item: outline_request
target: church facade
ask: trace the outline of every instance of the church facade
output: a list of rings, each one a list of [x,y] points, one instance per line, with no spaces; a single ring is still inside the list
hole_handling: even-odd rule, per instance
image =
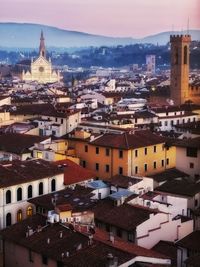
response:
[[[45,43],[44,39],[43,32],[41,32],[40,42],[39,51],[39,57],[35,60],[34,61],[32,60],[31,64],[30,71],[24,72],[26,71],[23,71],[22,76],[22,80],[25,81],[36,81],[40,83],[51,83],[60,82],[61,78],[60,73],[59,71],[54,71],[52,68],[51,60],[46,58],[46,52]]]

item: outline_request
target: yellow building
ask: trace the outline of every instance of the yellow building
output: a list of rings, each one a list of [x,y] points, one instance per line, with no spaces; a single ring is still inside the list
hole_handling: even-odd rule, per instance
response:
[[[166,139],[150,132],[151,131],[136,131],[132,133],[114,134],[105,134],[96,138],[92,136],[88,137],[88,133],[82,136],[78,132],[70,141],[70,145],[75,147],[76,154],[80,159],[83,166],[94,171],[99,178],[109,178],[117,174],[120,174],[130,176],[138,175],[145,176],[157,173],[165,170],[166,169],[175,167],[175,163],[176,151],[174,146],[168,146],[166,143]]]
[[[43,32],[41,32],[40,43],[39,52],[39,56],[34,62],[32,59],[31,66],[31,70],[26,72],[25,74],[25,71],[23,71],[22,76],[22,80],[27,81],[36,81],[40,83],[51,83],[60,82],[61,78],[59,71],[53,71],[52,68],[51,60],[46,58],[46,51],[44,39]]]

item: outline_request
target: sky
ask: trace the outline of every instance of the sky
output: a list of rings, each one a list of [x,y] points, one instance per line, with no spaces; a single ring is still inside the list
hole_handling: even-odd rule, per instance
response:
[[[128,37],[141,37],[165,31],[176,30],[182,30],[187,28],[188,20],[190,29],[200,29],[200,0],[0,0],[0,22],[23,22],[43,24],[69,30],[74,30],[84,32],[109,36]]]

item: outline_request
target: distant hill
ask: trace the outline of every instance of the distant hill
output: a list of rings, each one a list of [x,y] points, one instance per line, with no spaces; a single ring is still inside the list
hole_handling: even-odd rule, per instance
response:
[[[0,48],[20,48],[37,48],[39,43],[39,39],[41,30],[43,30],[46,41],[48,47],[63,47],[67,48],[72,47],[104,46],[111,46],[132,44],[139,43],[149,43],[162,45],[168,43],[171,32],[165,32],[157,34],[140,39],[133,38],[129,37],[125,38],[115,37],[111,37],[89,34],[81,32],[64,30],[54,27],[43,25],[38,24],[18,23],[0,23]],[[191,30],[190,32],[193,40],[200,40],[200,30]],[[172,34],[180,34],[180,32],[175,32]]]

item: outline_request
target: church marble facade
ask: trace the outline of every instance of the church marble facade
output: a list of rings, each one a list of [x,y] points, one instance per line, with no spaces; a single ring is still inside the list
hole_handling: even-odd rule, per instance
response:
[[[61,78],[59,71],[54,71],[52,68],[52,64],[50,58],[49,61],[46,57],[46,52],[45,43],[44,41],[43,32],[41,32],[40,44],[39,51],[39,57],[35,60],[34,61],[32,60],[31,64],[30,71],[24,72],[26,71],[23,71],[22,76],[22,80],[25,81],[36,81],[40,83],[51,83],[60,82]]]

